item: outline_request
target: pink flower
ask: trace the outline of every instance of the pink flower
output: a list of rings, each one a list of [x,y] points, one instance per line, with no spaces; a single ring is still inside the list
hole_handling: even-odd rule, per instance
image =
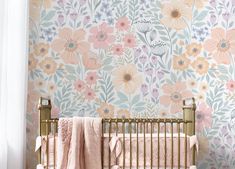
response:
[[[121,44],[117,44],[115,45],[114,45],[112,49],[114,54],[116,55],[120,55],[119,56],[123,54],[124,50],[122,45]]]
[[[87,87],[85,91],[85,99],[89,100],[93,100],[95,97],[95,93],[91,88]]]
[[[228,90],[232,92],[235,90],[235,81],[233,80],[229,80],[231,81],[228,81],[226,85]]]
[[[167,84],[163,85],[162,89],[164,93],[164,95],[160,97],[160,103],[164,105],[165,106],[170,106],[170,112],[172,113],[176,113],[181,111],[182,109],[182,105],[183,99],[192,97],[192,93],[188,90],[187,89],[186,84],[183,82],[177,82],[174,84]]]
[[[134,35],[133,34],[129,34],[125,36],[124,39],[125,46],[128,47],[132,48],[135,47],[136,43],[136,40]]]
[[[82,55],[88,51],[90,47],[89,43],[88,43],[84,41],[85,37],[85,32],[83,29],[79,29],[74,31],[72,29],[68,28],[64,28],[59,30],[58,38],[54,39],[51,46],[53,50],[54,50],[60,54],[65,63],[72,64],[77,64],[78,62],[77,53],[78,55],[78,53]]]
[[[222,64],[230,64],[230,55],[231,55],[235,53],[235,29],[230,29],[232,30],[227,31],[221,28],[216,28],[212,30],[211,34],[211,38],[206,40],[204,46],[205,49],[212,54],[217,62],[217,63]]]
[[[130,27],[130,22],[126,16],[122,17],[117,20],[116,26],[118,30],[123,31],[128,30]]]
[[[113,35],[113,28],[107,25],[107,22],[106,24],[105,22],[100,25],[96,27],[92,27],[90,30],[91,35],[92,34],[89,38],[89,42],[92,42],[94,46],[94,48],[101,48],[105,49],[109,47],[108,46],[115,40],[115,37]]]
[[[85,87],[86,86],[84,82],[83,81],[78,79],[74,84],[74,88],[78,91],[81,92]]]
[[[96,73],[97,72],[91,72],[87,73],[87,75],[86,80],[88,84],[93,85],[91,84],[96,84],[96,82],[98,77]]]
[[[204,130],[202,129],[205,127],[210,127],[211,125],[211,118],[212,108],[211,108],[203,102],[204,103],[199,104],[198,109],[196,111],[196,127],[198,131]]]

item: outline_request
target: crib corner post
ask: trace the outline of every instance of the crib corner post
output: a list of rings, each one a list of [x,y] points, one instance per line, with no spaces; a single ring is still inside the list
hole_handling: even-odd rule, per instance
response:
[[[187,125],[187,131],[184,131],[184,133],[190,136],[192,136],[196,134],[195,127],[195,123],[196,109],[196,105],[195,100],[196,99],[192,98],[192,103],[189,105],[186,104],[186,100],[183,101],[183,120],[186,121],[192,121],[192,123],[185,124]],[[195,165],[196,163],[196,148],[194,145],[192,152],[192,165]]]
[[[40,136],[42,135],[46,135],[50,133],[51,129],[50,124],[48,127],[48,124],[42,121],[49,120],[51,119],[51,108],[52,108],[50,99],[45,98],[41,97],[39,99],[38,109],[39,111],[39,132]]]
[[[195,99],[193,98],[191,98],[192,102],[192,104],[188,105],[186,104],[186,100],[183,101],[183,120],[186,121],[192,121],[192,123],[188,123],[187,126],[187,131],[183,131],[186,132],[184,133],[190,136],[195,135],[195,116],[196,108]]]

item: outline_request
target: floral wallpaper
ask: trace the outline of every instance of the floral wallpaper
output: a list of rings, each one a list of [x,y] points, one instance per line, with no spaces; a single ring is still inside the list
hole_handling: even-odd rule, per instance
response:
[[[199,169],[235,169],[235,46],[235,0],[122,0],[30,0],[29,35],[29,68],[27,126],[27,167],[34,169],[37,162],[33,147],[37,131],[37,122],[38,118],[37,105],[39,96],[51,97],[53,105],[53,117],[78,116],[123,117],[181,117],[182,99],[194,96],[197,102],[197,112],[196,116],[197,128],[197,133],[200,143],[200,148],[197,165]]]

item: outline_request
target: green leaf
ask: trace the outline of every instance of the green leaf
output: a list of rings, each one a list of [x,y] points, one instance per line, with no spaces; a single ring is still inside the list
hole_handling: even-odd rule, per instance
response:
[[[42,19],[47,21],[52,19],[55,15],[55,11],[51,11],[47,13],[45,17],[42,17],[44,18]]]
[[[128,101],[128,97],[124,94],[120,92],[117,92],[117,94],[120,100],[122,100],[124,103],[124,101]]]

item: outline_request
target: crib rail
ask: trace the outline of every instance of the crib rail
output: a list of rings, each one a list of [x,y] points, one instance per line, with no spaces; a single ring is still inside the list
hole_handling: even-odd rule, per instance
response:
[[[121,139],[123,144],[122,147],[123,152],[122,165],[122,169],[128,168],[133,169],[133,161],[135,160],[136,166],[134,166],[138,169],[140,168],[140,153],[139,155],[140,148],[138,143],[140,139],[140,135],[142,135],[144,145],[143,149],[144,153],[143,164],[143,168],[146,169],[147,167],[147,154],[146,147],[149,146],[146,142],[147,136],[150,136],[150,161],[148,161],[151,169],[155,166],[160,169],[160,157],[162,152],[160,152],[160,145],[163,144],[164,146],[164,162],[163,166],[165,169],[169,167],[170,169],[176,168],[174,159],[174,155],[175,145],[177,148],[177,168],[180,169],[182,168],[187,169],[188,163],[188,144],[187,135],[190,136],[195,135],[195,113],[196,107],[194,98],[192,99],[192,103],[188,106],[184,100],[183,104],[183,119],[176,118],[172,119],[164,118],[134,118],[124,119],[116,118],[108,119],[106,118],[102,119],[102,168],[104,169],[104,155],[105,151],[104,140],[104,134],[107,133],[108,135],[108,140],[110,141],[113,135],[122,135]],[[40,98],[39,103],[39,134],[45,137],[46,143],[46,159],[42,158],[42,152],[40,149],[38,158],[41,165],[46,162],[45,169],[56,168],[55,146],[56,141],[56,137],[58,125],[58,119],[51,119],[51,104],[50,100],[44,98]],[[54,156],[52,166],[49,160],[49,134],[54,142],[53,152]],[[157,160],[154,160],[153,155],[153,148],[154,144],[157,145]],[[111,169],[111,152],[109,148],[108,153],[108,169]],[[126,152],[126,148],[129,148],[129,166],[126,166],[127,161],[125,160]],[[192,165],[195,165],[195,147],[193,147],[192,154]],[[170,134],[170,152],[167,146],[167,133]],[[180,153],[184,148],[184,165],[182,166],[182,157]],[[133,136],[135,136],[136,142],[136,148],[137,149],[133,150]],[[173,134],[177,134],[177,145],[173,140]],[[164,142],[160,142],[160,133],[164,134],[163,141]],[[154,142],[153,135],[157,133],[157,143]],[[184,134],[184,141],[181,140],[182,130]],[[126,138],[129,142],[129,147],[126,147]],[[135,159],[133,157],[133,151],[136,151],[136,155]],[[167,154],[170,154],[170,159],[167,158]],[[166,164],[168,164],[170,160],[170,166]],[[117,164],[117,158],[115,163]]]

